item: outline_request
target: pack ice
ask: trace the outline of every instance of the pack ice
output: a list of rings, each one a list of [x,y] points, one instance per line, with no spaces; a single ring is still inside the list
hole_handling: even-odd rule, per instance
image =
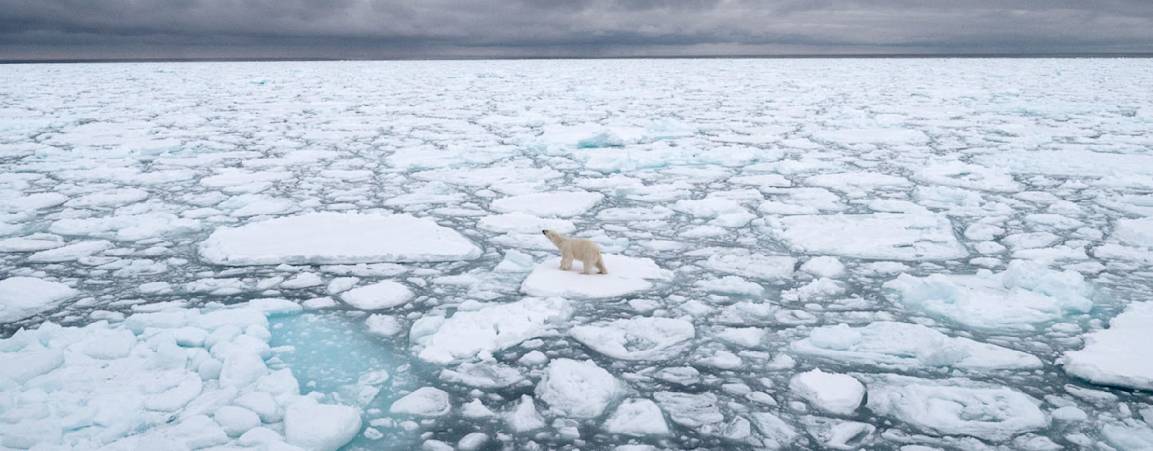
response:
[[[1148,349],[1153,270],[1153,60],[1139,59],[921,59],[755,59],[408,61],[3,65],[0,71],[0,449],[426,450],[533,449],[959,449],[964,450],[1153,449],[1153,370]],[[596,241],[605,253],[608,275],[559,270],[558,251],[539,231],[547,228]]]

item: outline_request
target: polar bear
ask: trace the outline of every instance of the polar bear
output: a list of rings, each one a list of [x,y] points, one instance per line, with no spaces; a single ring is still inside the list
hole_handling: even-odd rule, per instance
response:
[[[565,271],[570,270],[574,259],[581,261],[583,274],[592,274],[591,270],[595,266],[600,274],[608,274],[599,246],[595,242],[585,239],[573,239],[550,229],[546,229],[541,232],[561,251],[562,257],[560,265],[560,269]]]

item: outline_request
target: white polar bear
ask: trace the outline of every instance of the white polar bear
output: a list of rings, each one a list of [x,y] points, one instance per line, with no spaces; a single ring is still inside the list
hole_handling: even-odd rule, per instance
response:
[[[591,270],[595,266],[600,274],[608,274],[599,246],[595,242],[585,239],[573,239],[550,229],[546,229],[541,232],[561,251],[562,257],[560,265],[560,269],[565,271],[570,270],[574,259],[582,261],[582,274],[592,274]]]

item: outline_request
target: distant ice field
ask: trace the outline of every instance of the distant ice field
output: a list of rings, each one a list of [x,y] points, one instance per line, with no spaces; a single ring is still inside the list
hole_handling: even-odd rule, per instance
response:
[[[1147,59],[711,59],[707,60],[613,60],[0,65],[0,449],[275,449],[279,450],[478,449],[1153,449],[1153,108],[1153,60]],[[609,275],[565,274],[543,228],[595,240],[605,252]]]

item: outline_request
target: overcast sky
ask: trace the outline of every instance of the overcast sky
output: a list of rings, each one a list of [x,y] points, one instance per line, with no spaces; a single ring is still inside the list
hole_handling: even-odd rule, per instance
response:
[[[503,0],[0,0],[0,59],[151,58],[360,58],[734,55],[920,53],[939,54],[976,53],[1078,53],[1153,52],[1153,0]]]

